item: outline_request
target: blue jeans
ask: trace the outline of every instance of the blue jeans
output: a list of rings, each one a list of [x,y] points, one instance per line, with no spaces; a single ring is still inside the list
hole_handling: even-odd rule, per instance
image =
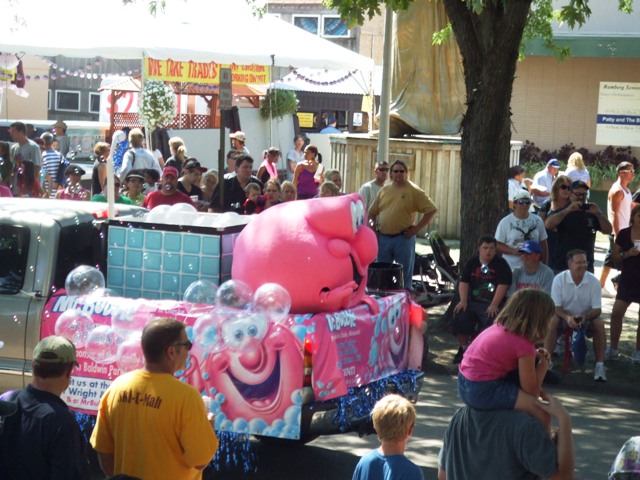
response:
[[[519,391],[519,385],[506,379],[500,379],[489,381],[472,381],[466,378],[463,374],[459,372],[457,386],[459,398],[468,406],[481,410],[513,410],[516,402]]]
[[[416,241],[415,236],[409,237],[405,237],[403,234],[392,236],[381,234],[378,237],[378,255],[377,260],[380,262],[391,262],[395,261],[403,266],[403,274],[404,288],[411,291],[413,273],[415,258],[415,245]]]

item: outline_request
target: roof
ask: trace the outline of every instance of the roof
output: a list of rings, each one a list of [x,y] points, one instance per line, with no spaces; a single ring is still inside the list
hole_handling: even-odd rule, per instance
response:
[[[106,203],[34,198],[13,198],[1,197],[0,202],[0,219],[15,218],[17,224],[22,223],[26,225],[37,223],[58,223],[64,226],[93,220],[95,213],[104,211],[108,208]],[[117,204],[116,209],[124,215],[134,214],[136,212],[147,212],[144,208]]]
[[[369,72],[362,71],[357,69],[351,70],[331,70],[307,68],[297,68],[283,78],[275,83],[275,88],[289,90],[341,94],[350,94],[367,95],[370,90],[370,83]],[[376,66],[374,70],[373,79],[373,87],[375,95],[381,95],[382,71],[382,66]]]

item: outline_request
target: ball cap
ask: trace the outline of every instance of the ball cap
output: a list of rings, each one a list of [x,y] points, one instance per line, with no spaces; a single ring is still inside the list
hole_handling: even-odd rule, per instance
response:
[[[554,158],[552,159],[551,159],[547,162],[547,166],[550,166],[556,168],[560,168],[560,164],[558,160]]]
[[[33,353],[33,359],[45,363],[74,363],[78,366],[75,347],[72,342],[65,338],[65,337],[53,335],[42,339],[36,346]]]
[[[184,167],[185,170],[199,170],[203,173],[207,171],[207,168],[201,166],[200,162],[194,159],[190,159],[192,160],[188,160]]]
[[[531,199],[530,193],[526,190],[524,189],[520,189],[514,196],[514,200],[525,199]]]
[[[589,186],[583,181],[579,180],[572,182],[570,186],[570,191],[572,191],[578,188],[584,188],[587,190],[589,190]]]
[[[64,121],[58,120],[53,125],[54,128],[60,128],[67,129],[67,125]]]
[[[234,138],[239,140],[242,141],[246,141],[246,136],[244,132],[240,131],[236,131],[236,132],[230,134],[230,138],[234,139]]]
[[[162,176],[165,177],[169,175],[171,175],[177,178],[179,177],[178,170],[174,167],[168,166],[170,167],[165,167],[162,173]]]
[[[65,169],[65,176],[68,176],[73,174],[76,175],[83,175],[86,173],[85,170],[80,167],[76,165],[71,165]]]
[[[9,416],[14,414],[17,410],[17,404],[15,403],[10,401],[0,400],[0,416]]]
[[[519,252],[531,253],[535,253],[542,254],[542,249],[540,243],[539,243],[535,241],[526,241],[519,250]]]

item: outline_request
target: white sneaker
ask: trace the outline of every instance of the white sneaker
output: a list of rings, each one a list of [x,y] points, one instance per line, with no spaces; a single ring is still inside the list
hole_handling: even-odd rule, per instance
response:
[[[618,358],[619,354],[618,350],[610,347],[607,347],[605,354],[605,360],[610,360]],[[639,362],[640,360],[640,356],[638,360]]]
[[[631,359],[632,363],[640,363],[640,351],[637,351],[637,350],[632,354]]]
[[[606,382],[607,381],[606,374],[606,369],[603,363],[599,362],[595,364],[594,373],[594,380],[602,382]]]

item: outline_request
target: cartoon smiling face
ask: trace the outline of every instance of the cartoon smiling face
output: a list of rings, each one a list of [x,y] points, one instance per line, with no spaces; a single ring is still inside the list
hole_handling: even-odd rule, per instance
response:
[[[388,347],[388,353],[391,360],[391,364],[399,368],[405,368],[408,346],[408,323],[403,321],[402,318],[406,318],[408,311],[407,306],[403,303],[394,303],[388,311],[386,320],[387,324],[387,341],[384,345]]]
[[[261,419],[268,425],[278,418],[283,418],[287,409],[292,406],[292,399],[302,386],[303,374],[303,358],[299,340],[287,327],[270,323],[260,314],[240,312],[229,317],[220,327],[222,347],[207,357],[203,365],[205,380],[208,392],[218,395],[222,394],[225,400],[220,406],[226,418],[232,421],[239,419],[250,420]]]
[[[238,237],[234,250],[232,277],[247,282],[254,290],[264,283],[277,283],[286,288],[291,297],[291,313],[314,313],[351,308],[364,300],[368,266],[377,256],[377,241],[374,233],[366,224],[366,213],[362,199],[357,193],[343,196],[284,203],[266,210],[246,226]]]

